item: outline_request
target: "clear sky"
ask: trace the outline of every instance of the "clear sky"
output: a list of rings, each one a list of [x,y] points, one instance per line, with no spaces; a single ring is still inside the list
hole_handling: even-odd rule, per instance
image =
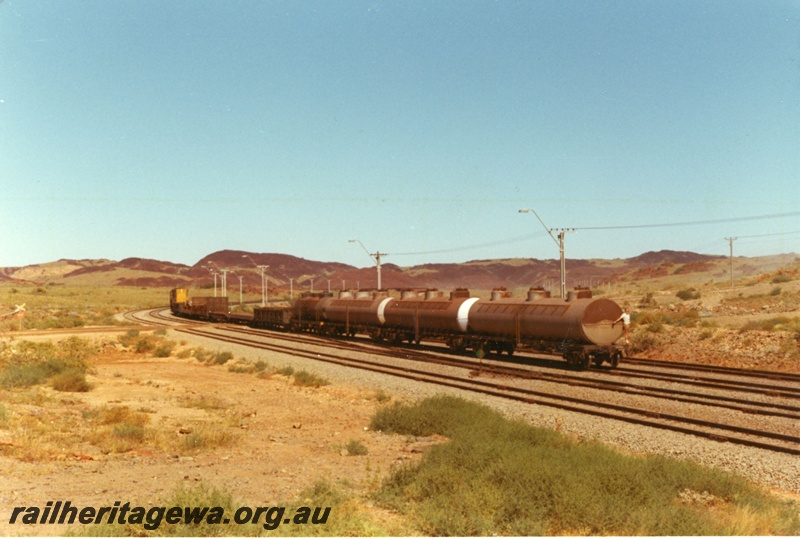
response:
[[[800,251],[800,5],[799,1],[673,0],[591,1],[537,0],[325,1],[0,0],[0,266],[18,266],[61,259],[145,257],[189,264],[218,249],[287,253],[309,259],[370,266],[369,257],[357,243],[388,254],[382,261],[402,265],[508,257],[558,258],[557,247],[533,214],[519,214],[521,208],[534,208],[549,228],[578,228],[566,236],[567,258],[619,258],[664,249],[728,254],[726,238],[735,236],[734,254],[751,256]]]

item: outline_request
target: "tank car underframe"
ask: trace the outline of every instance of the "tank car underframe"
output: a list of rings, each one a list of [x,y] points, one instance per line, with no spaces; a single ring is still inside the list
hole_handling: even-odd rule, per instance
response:
[[[343,323],[324,321],[296,320],[292,321],[292,328],[299,331],[328,336],[345,337],[353,337],[358,334],[367,335],[375,342],[387,342],[395,344],[400,344],[405,342],[419,344],[422,339],[444,339],[446,335],[435,333],[423,333],[416,329],[384,327],[375,325]]]
[[[447,345],[454,351],[461,353],[471,350],[480,358],[489,353],[513,355],[516,350],[525,350],[543,353],[559,355],[568,362],[570,366],[576,369],[587,369],[592,362],[597,368],[607,361],[615,369],[624,353],[614,345],[603,346],[565,341],[553,341],[541,340],[519,341],[498,336],[482,336],[467,334],[450,335],[446,340]]]

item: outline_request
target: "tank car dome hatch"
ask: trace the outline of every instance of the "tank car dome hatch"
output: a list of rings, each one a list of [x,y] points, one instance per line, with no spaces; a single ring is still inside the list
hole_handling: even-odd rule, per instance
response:
[[[471,296],[469,289],[463,288],[458,288],[450,293],[450,299],[453,300],[459,298],[470,298]]]
[[[551,298],[551,293],[542,287],[532,287],[528,289],[527,298],[528,302],[545,298]]]

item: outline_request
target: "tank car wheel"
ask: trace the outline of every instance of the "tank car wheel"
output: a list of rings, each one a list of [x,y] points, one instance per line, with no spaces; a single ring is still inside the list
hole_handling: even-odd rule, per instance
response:
[[[566,353],[565,353],[563,357],[567,362],[568,366],[572,369],[576,369],[577,367],[577,361],[575,355],[572,353],[568,352]]]
[[[509,357],[513,356],[515,351],[515,348],[514,344],[507,344],[505,348],[505,351]]]
[[[621,359],[623,355],[622,351],[617,351],[611,355],[611,367],[613,368],[617,368]]]
[[[579,369],[581,370],[585,370],[589,368],[590,362],[590,355],[586,354],[581,354],[579,353],[578,357],[578,361]]]
[[[593,357],[594,366],[598,368],[601,367],[604,361],[604,357],[600,355],[597,355]]]
[[[566,357],[569,364],[573,369],[578,370],[584,370],[588,368],[589,364],[589,356],[581,353],[575,352],[567,353]]]

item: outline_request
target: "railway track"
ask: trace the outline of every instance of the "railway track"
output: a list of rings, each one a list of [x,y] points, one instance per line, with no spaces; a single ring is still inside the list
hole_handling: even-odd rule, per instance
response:
[[[665,361],[640,358],[625,358],[625,365],[649,366],[667,369],[680,369],[684,371],[691,371],[721,375],[725,374],[740,377],[746,377],[779,381],[783,381],[800,383],[800,374],[785,373],[762,370],[749,370],[719,366],[712,366],[686,362],[687,363],[669,362]]]
[[[371,345],[358,342],[313,338],[283,334],[267,333],[263,331],[235,327],[228,330],[246,334],[268,336],[309,345],[319,345],[343,350],[448,366],[467,369],[475,376],[495,376],[526,380],[547,381],[572,386],[657,398],[663,398],[680,402],[727,408],[745,413],[772,416],[779,416],[800,421],[800,406],[786,405],[726,396],[721,396],[675,389],[668,389],[617,381],[588,379],[584,376],[559,373],[551,373],[525,368],[508,366],[503,363],[477,362],[450,355],[438,355],[401,348]],[[787,388],[784,393],[800,400],[800,395],[795,396]],[[775,397],[775,392],[771,391],[765,394]]]
[[[603,380],[592,380],[573,374],[548,373],[525,368],[498,364],[490,360],[479,362],[447,354],[378,345],[369,342],[336,340],[313,335],[289,334],[231,325],[187,324],[182,320],[164,316],[162,308],[149,311],[147,318],[138,316],[137,321],[153,324],[153,319],[180,332],[230,343],[283,353],[348,367],[484,394],[497,397],[677,432],[718,441],[747,446],[793,455],[800,455],[800,437],[792,434],[729,424],[657,411],[516,386],[517,382],[534,380],[593,389],[735,410],[746,414],[800,420],[800,405],[776,403],[685,390],[667,389],[616,380],[607,376],[663,380],[729,392],[747,392],[800,401],[800,389],[787,385],[754,382],[752,374],[744,374],[745,382],[703,376],[663,374],[666,362],[650,361],[636,363],[643,366],[651,365],[659,370],[649,376],[646,370],[635,368],[622,373],[606,370],[591,370],[592,375],[603,374]],[[436,373],[427,368],[432,364],[466,370],[466,375]],[[739,371],[722,368],[718,370],[695,370],[727,377],[740,375]],[[300,349],[297,345],[321,347],[342,352],[324,352]],[[354,352],[377,356],[383,359],[375,360],[352,357]],[[263,341],[267,339],[287,341],[293,345],[284,345]],[[403,361],[404,365],[387,364],[387,359]],[[776,379],[791,383],[794,379],[790,377]],[[485,379],[503,377],[503,382]],[[775,381],[770,372],[764,378]]]

